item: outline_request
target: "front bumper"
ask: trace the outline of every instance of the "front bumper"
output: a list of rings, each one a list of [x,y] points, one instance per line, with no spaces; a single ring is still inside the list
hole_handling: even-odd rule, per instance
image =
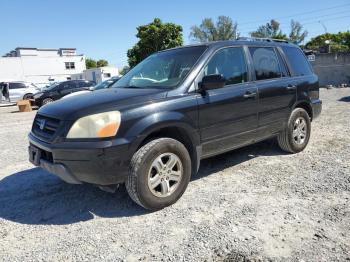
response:
[[[43,101],[42,97],[38,97],[40,98],[34,98],[34,105],[40,107],[42,106],[42,101]]]
[[[322,108],[322,101],[318,99],[316,100],[311,101],[312,113],[312,117],[313,119],[317,118],[321,114]]]
[[[29,147],[29,159],[31,163],[44,169],[60,178],[68,183],[76,184],[85,183],[100,185],[109,185],[123,183],[128,175],[130,160],[133,154],[131,143],[125,139],[119,139],[104,141],[82,142],[63,142],[55,144],[46,143],[42,141],[30,132],[29,137],[30,146]]]

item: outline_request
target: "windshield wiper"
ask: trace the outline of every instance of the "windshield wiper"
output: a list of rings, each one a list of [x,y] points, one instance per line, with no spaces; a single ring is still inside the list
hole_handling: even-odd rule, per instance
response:
[[[144,87],[134,86],[117,86],[112,88],[133,88],[134,89],[138,88],[142,88]]]

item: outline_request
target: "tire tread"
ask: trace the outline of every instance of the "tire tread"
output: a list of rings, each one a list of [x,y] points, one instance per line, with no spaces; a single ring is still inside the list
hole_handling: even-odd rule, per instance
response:
[[[308,115],[306,111],[302,108],[295,108],[292,112],[288,120],[288,122],[286,127],[282,132],[278,134],[277,139],[278,144],[281,149],[286,152],[290,153],[294,153],[298,152],[293,149],[289,140],[289,129],[292,123],[292,121],[295,115],[300,113],[301,111],[305,112],[306,115]],[[311,130],[308,131],[311,132]]]
[[[161,138],[150,141],[139,149],[134,155],[131,160],[130,168],[129,171],[129,175],[125,183],[127,191],[132,200],[142,207],[147,208],[141,203],[137,188],[137,183],[138,175],[137,177],[138,169],[141,167],[142,161],[145,155],[149,150],[155,146],[160,143],[166,143],[167,140],[172,140],[176,141],[176,140],[169,138]]]

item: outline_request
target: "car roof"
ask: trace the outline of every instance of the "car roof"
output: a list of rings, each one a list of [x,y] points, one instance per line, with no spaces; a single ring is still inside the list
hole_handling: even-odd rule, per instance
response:
[[[242,37],[235,40],[213,41],[212,42],[198,43],[167,49],[168,50],[173,50],[191,47],[201,46],[205,46],[213,48],[219,48],[238,45],[237,46],[243,45],[252,46],[281,46],[298,47],[298,46],[286,40],[275,39],[267,38],[254,38]],[[167,50],[162,50],[164,51],[159,51],[162,52]]]

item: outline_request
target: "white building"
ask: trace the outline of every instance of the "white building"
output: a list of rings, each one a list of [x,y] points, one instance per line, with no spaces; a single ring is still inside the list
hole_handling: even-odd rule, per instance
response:
[[[31,82],[38,85],[44,85],[53,82],[68,80],[70,80],[72,74],[82,73],[86,69],[85,62],[85,55],[76,55],[76,48],[70,48],[49,49],[29,48],[23,48],[19,47],[14,50],[1,57],[0,58],[0,81],[22,81]]]
[[[114,76],[119,76],[119,72],[118,68],[110,66],[106,66],[104,67],[88,69],[84,70],[84,72],[77,74],[72,75],[72,80],[76,80],[83,79],[87,80],[94,81],[98,83],[102,82]]]

